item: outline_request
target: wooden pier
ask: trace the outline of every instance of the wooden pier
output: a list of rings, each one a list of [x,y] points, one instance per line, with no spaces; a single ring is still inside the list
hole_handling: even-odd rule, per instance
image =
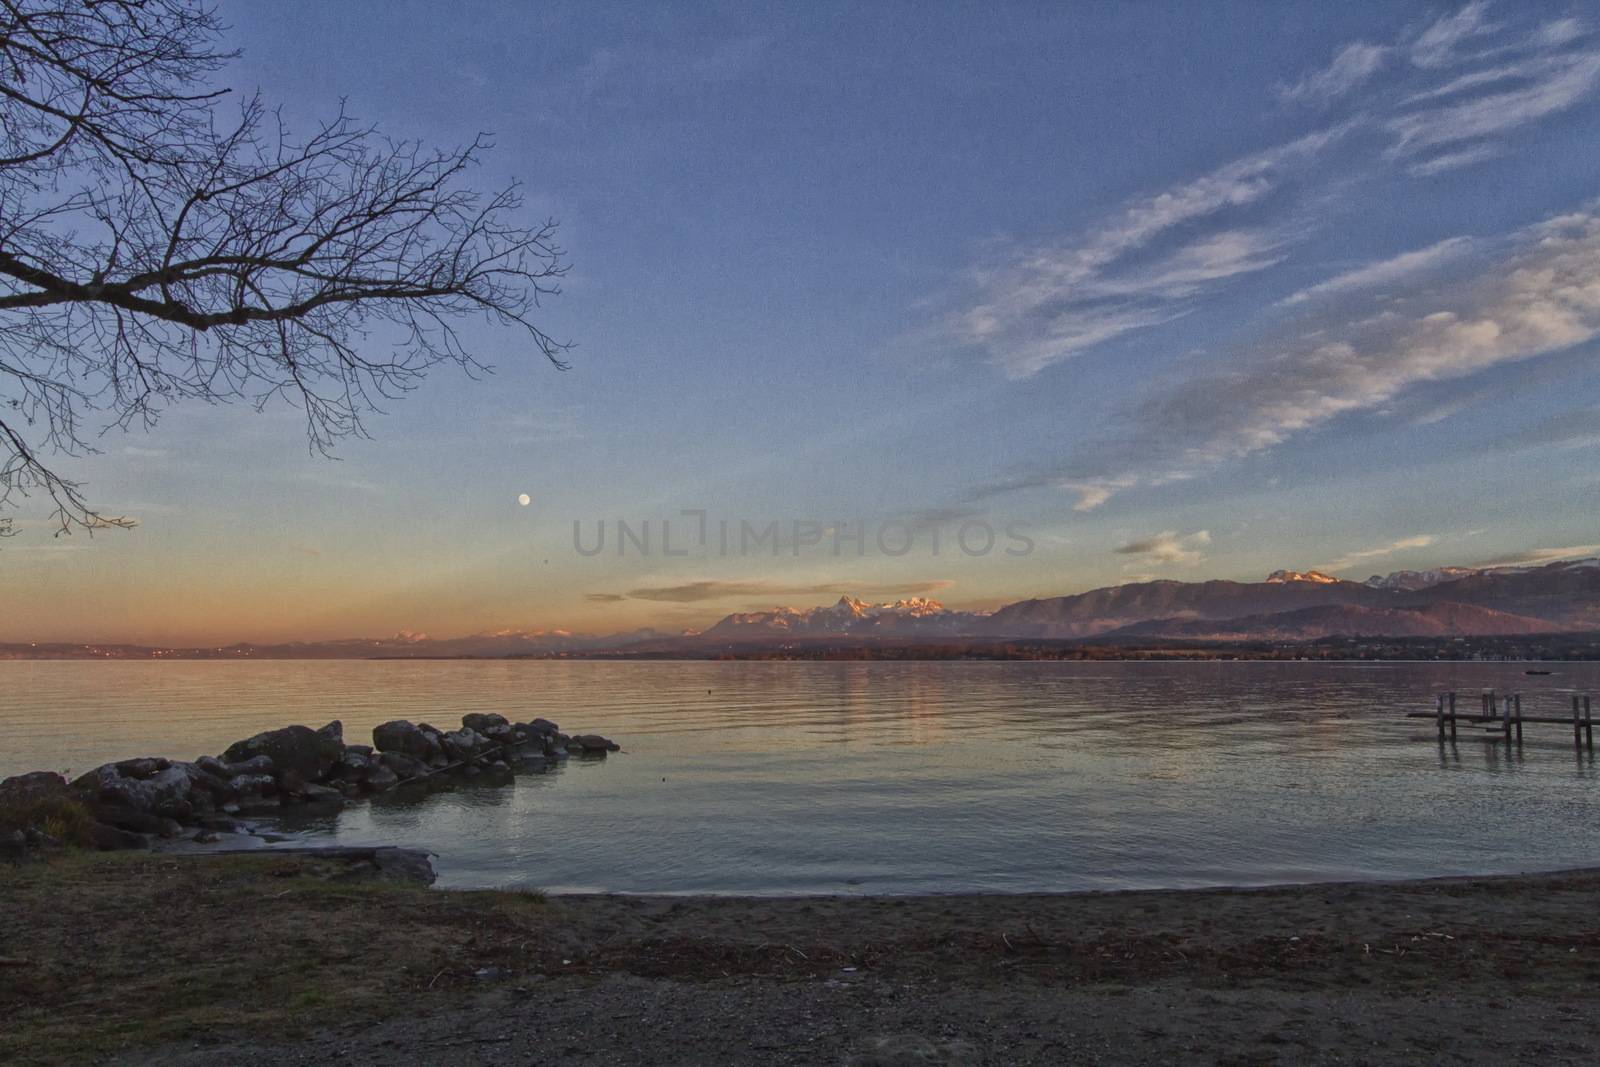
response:
[[[1571,695],[1571,715],[1524,715],[1521,694],[1500,695],[1491,690],[1480,693],[1480,708],[1475,712],[1458,711],[1458,694],[1453,692],[1439,694],[1435,711],[1407,712],[1407,718],[1435,720],[1439,740],[1456,740],[1458,733],[1458,724],[1466,724],[1480,728],[1483,735],[1488,739],[1522,742],[1525,724],[1571,725],[1575,745],[1592,751],[1594,746],[1591,698],[1587,695]]]

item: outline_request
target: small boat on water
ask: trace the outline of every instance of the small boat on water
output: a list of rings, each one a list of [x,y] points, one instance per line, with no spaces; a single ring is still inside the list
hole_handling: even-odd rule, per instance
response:
[[[1537,675],[1541,676],[1546,675],[1551,675],[1553,671],[1538,669],[1525,670],[1525,675]]]

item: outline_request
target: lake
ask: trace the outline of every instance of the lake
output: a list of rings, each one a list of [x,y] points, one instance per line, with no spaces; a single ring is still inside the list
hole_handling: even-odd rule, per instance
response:
[[[411,844],[436,851],[441,885],[673,893],[922,893],[1171,887],[1524,871],[1600,864],[1600,825],[1594,818],[1595,766],[1562,726],[1530,726],[1520,751],[1467,736],[1441,747],[1430,724],[1401,717],[1454,688],[1475,708],[1479,689],[1523,692],[1525,713],[1563,711],[1573,691],[1600,691],[1600,664],[1554,664],[1550,677],[1525,676],[1523,663],[869,663],[481,661],[0,662],[0,775],[45,768],[78,773],[109,760],[149,754],[191,759],[268,727],[343,719],[347,742],[368,742],[373,724],[399,717],[451,728],[465,711],[498,711],[513,719],[552,718],[566,731],[600,732],[623,743],[624,754],[415,799],[392,793],[294,828],[319,842]]]

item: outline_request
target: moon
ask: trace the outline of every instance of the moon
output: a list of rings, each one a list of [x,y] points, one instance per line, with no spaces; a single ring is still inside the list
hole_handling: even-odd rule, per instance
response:
[[[532,499],[530,495],[526,493],[522,493],[517,497],[518,502],[521,506],[526,507],[530,505]]]

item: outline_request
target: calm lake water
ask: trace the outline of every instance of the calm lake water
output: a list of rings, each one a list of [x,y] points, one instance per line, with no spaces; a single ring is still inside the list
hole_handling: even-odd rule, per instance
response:
[[[1430,724],[1402,719],[1444,689],[1522,691],[1527,714],[1567,707],[1571,690],[1600,692],[1600,665],[1554,665],[1551,677],[1526,677],[1523,664],[1043,663],[362,662],[0,662],[0,775],[45,767],[77,773],[108,760],[147,754],[191,758],[270,726],[343,719],[347,741],[369,741],[372,725],[394,717],[454,726],[467,710],[554,718],[564,729],[600,732],[621,741],[626,754],[413,800],[390,794],[297,829],[318,841],[414,844],[437,852],[442,885],[646,892],[753,893],[908,893],[1165,887],[1520,871],[1600,864],[1595,765],[1561,726],[1530,727],[1520,752],[1464,735],[1456,746],[1438,746]]]

